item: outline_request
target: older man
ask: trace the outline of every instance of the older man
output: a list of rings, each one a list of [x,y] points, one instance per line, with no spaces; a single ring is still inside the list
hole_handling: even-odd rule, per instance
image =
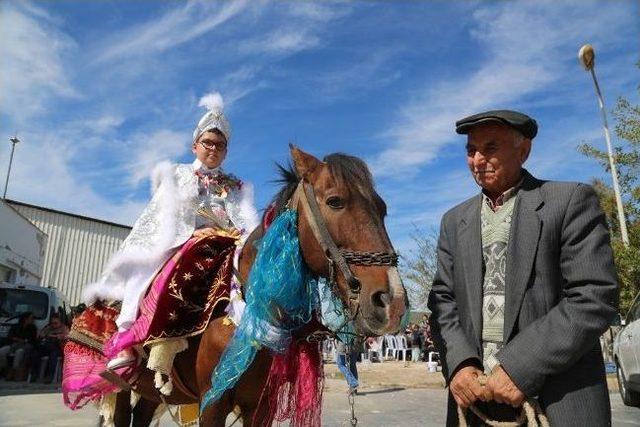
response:
[[[482,189],[481,193],[448,211],[442,220],[438,245],[438,269],[429,299],[434,338],[439,349],[450,391],[447,425],[458,426],[456,404],[465,409],[474,403],[492,417],[504,420],[511,417],[524,399],[537,397],[553,426],[610,426],[610,407],[603,362],[598,339],[616,313],[617,285],[608,230],[596,195],[591,187],[586,184],[538,180],[523,168],[537,132],[536,120],[515,111],[502,110],[479,113],[456,122],[456,133],[467,135],[466,159],[473,178]],[[471,425],[482,425],[473,415],[466,415]],[[489,376],[485,386],[477,378],[484,373]]]

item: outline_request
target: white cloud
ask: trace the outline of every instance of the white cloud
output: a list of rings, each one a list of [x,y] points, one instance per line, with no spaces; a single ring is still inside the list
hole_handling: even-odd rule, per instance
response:
[[[69,70],[64,67],[63,58],[73,50],[76,45],[72,38],[57,29],[55,20],[45,11],[30,3],[1,2],[0,8],[0,91],[2,98],[0,105],[0,112],[7,114],[18,124],[24,124],[35,115],[43,111],[47,105],[47,101],[51,96],[70,97],[77,97],[78,93],[68,79]]]
[[[333,101],[345,98],[351,98],[356,93],[386,86],[397,80],[401,77],[401,72],[394,68],[393,60],[403,52],[405,48],[379,48],[373,51],[359,52],[355,53],[346,64],[342,64],[334,69],[325,73],[320,73],[315,77],[314,92],[317,98],[321,96],[326,100]]]
[[[320,43],[320,39],[311,32],[300,28],[294,28],[292,29],[277,29],[265,36],[261,36],[241,43],[238,47],[240,51],[246,54],[255,54],[259,53],[268,54],[290,54],[315,47]]]
[[[151,171],[158,162],[166,160],[173,161],[191,149],[189,136],[185,133],[166,129],[161,129],[149,133],[139,134],[135,135],[125,148],[124,156],[126,159],[125,168],[129,173],[126,182],[131,186],[135,187],[148,178]]]
[[[79,153],[79,147],[70,141],[54,136],[37,132],[26,132],[22,137],[22,143],[16,146],[15,154],[7,196],[8,198],[74,213],[126,224],[131,224],[144,207],[144,202],[125,200],[114,202],[96,192],[88,182],[82,182],[73,172],[71,163]]]
[[[500,2],[488,6],[483,4],[472,15],[471,35],[477,42],[482,65],[470,75],[445,79],[411,93],[384,137],[397,142],[372,159],[372,168],[378,176],[397,176],[414,174],[422,166],[435,159],[442,147],[458,139],[453,130],[455,121],[466,115],[487,109],[521,105],[527,95],[550,89],[556,84],[570,83],[577,67],[575,56],[583,40],[602,39],[602,35],[629,20],[625,8],[602,8],[601,4],[589,3],[561,4],[549,1],[541,2]]]
[[[251,93],[257,90],[267,87],[268,83],[260,77],[260,73],[263,67],[256,64],[246,64],[235,70],[225,74],[220,83],[221,90],[225,95],[225,102],[230,106]]]
[[[107,41],[106,46],[96,60],[95,64],[136,56],[161,53],[169,49],[202,36],[219,27],[240,13],[251,3],[247,0],[237,0],[228,2],[218,3],[202,1],[190,1],[179,7],[171,9],[163,15],[157,18],[151,19],[143,25],[137,25],[124,31],[113,39]]]
[[[104,134],[117,129],[124,122],[124,118],[119,115],[106,114],[89,121],[85,124],[87,129],[99,134]]]

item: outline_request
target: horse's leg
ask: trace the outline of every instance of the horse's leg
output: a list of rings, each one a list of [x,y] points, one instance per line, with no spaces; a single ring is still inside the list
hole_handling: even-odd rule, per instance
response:
[[[154,414],[156,410],[159,405],[159,403],[141,397],[132,411],[133,419],[132,427],[148,427],[151,423]]]
[[[236,402],[240,407],[243,419],[243,425],[248,426],[268,426],[267,421],[269,414],[269,396],[265,389],[272,358],[266,349],[258,352],[254,361],[249,368],[240,379],[234,390],[234,394]]]
[[[224,427],[226,424],[227,415],[233,411],[233,403],[229,393],[225,393],[219,400],[210,404],[200,415],[200,426],[205,427]]]
[[[196,361],[196,373],[198,385],[198,392],[202,401],[202,397],[211,386],[211,375],[229,341],[234,333],[234,326],[223,324],[223,318],[216,318],[211,321],[207,328],[202,334]],[[201,425],[206,426],[224,426],[227,416],[233,409],[233,400],[229,391],[217,401],[210,404],[201,414]]]
[[[121,391],[117,393],[116,404],[114,416],[114,425],[117,427],[130,427],[132,413],[130,405],[130,391]]]

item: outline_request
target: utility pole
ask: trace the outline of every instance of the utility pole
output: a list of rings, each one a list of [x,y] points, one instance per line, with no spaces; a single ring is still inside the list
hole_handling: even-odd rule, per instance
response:
[[[15,148],[16,144],[20,142],[20,140],[15,136],[9,139],[12,144],[12,148],[11,151],[9,164],[6,178],[4,190],[3,199],[6,199],[7,190],[12,164],[14,153]]]
[[[593,80],[602,118],[605,137],[608,153],[608,157],[612,176],[613,186],[616,201],[618,217],[622,241],[626,248],[629,246],[629,240],[624,210],[618,180],[618,176],[613,153],[606,112],[603,99],[595,72],[594,68],[595,62],[595,52],[593,48],[590,44],[585,44],[579,51],[578,55],[579,59],[585,70],[590,72]]]

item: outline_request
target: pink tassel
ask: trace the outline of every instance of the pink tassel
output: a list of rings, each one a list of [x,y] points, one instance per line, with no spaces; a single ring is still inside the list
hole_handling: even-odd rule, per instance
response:
[[[322,393],[324,382],[323,367],[319,343],[294,343],[289,346],[287,353],[275,355],[273,359],[264,393],[268,396],[269,414],[259,425],[271,425],[272,421],[281,422],[290,419],[290,425],[296,427],[313,427],[321,425]]]

